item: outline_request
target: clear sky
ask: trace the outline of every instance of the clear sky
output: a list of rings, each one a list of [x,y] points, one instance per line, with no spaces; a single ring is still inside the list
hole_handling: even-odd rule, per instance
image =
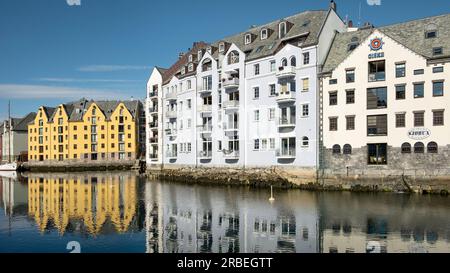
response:
[[[113,99],[144,98],[146,82],[153,66],[169,67],[177,58],[178,53],[186,50],[196,41],[212,42],[232,34],[244,31],[250,26],[270,22],[306,10],[328,9],[329,0],[169,0],[161,1],[133,0],[0,0],[0,119],[7,118],[7,101],[11,99],[13,116],[20,116],[35,110],[41,105],[52,106],[84,97],[98,99]],[[339,14],[344,18],[348,15],[357,25],[361,8],[361,22],[369,21],[377,26],[386,25],[450,12],[449,0],[336,0]],[[368,2],[381,2],[381,5],[369,5]]]

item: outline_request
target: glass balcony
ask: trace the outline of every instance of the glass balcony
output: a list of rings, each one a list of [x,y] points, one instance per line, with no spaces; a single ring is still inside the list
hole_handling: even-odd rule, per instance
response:
[[[172,137],[176,136],[177,134],[177,130],[175,129],[166,129],[165,132],[166,130],[166,135]]]
[[[283,117],[279,119],[278,126],[280,128],[291,128],[296,126],[296,124],[295,117]]]
[[[283,148],[278,150],[277,149],[276,154],[277,158],[282,159],[292,159],[296,158],[296,149],[294,148]]]
[[[240,105],[240,101],[236,100],[231,100],[229,101],[225,101],[223,104],[223,108],[226,110],[238,110]]]
[[[167,151],[166,153],[166,157],[169,159],[176,159],[177,157],[177,151]]]
[[[177,96],[176,92],[170,92],[166,94],[166,99],[170,101],[177,100]]]
[[[198,156],[199,156],[200,159],[211,159],[212,157],[212,152],[211,150],[207,150],[205,151],[200,151]]]
[[[293,66],[285,66],[283,67],[279,67],[276,73],[276,77],[279,79],[287,78],[291,77],[295,77],[296,73],[296,68]]]
[[[224,158],[229,159],[238,159],[240,156],[240,151],[238,150],[235,150],[231,151],[224,151]]]
[[[200,105],[198,109],[199,112],[202,113],[211,113],[212,111],[212,105]]]
[[[150,107],[149,110],[150,115],[157,115],[158,113],[158,107]]]
[[[289,92],[283,92],[278,94],[276,99],[278,103],[295,102],[296,100],[296,92],[291,91]]]
[[[223,88],[227,90],[230,89],[234,89],[239,88],[239,78],[233,77],[229,77],[231,78],[226,78],[222,79],[222,84]]]
[[[166,117],[170,119],[176,119],[177,117],[177,111],[175,110],[171,110],[166,112]]]
[[[158,92],[150,92],[149,94],[149,98],[152,99],[157,99],[158,95]]]
[[[386,73],[384,72],[379,72],[375,73],[370,73],[369,76],[369,82],[385,81],[386,77]]]

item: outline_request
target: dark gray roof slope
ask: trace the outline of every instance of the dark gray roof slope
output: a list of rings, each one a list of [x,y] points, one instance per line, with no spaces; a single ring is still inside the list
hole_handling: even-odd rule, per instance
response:
[[[359,30],[354,32],[341,33],[337,34],[335,38],[328,56],[323,68],[323,73],[330,72],[334,69],[350,55],[352,51],[348,51],[348,46],[354,37],[358,38],[361,43],[364,40],[376,29],[385,34],[394,40],[418,54],[428,59],[441,58],[446,58],[450,57],[450,14],[443,15],[416,20],[408,22],[385,26],[379,28]],[[436,28],[438,34],[436,38],[425,39],[425,33],[428,28]],[[433,56],[433,47],[442,47],[444,54],[439,56]]]
[[[13,122],[13,125],[14,131],[27,131],[28,129],[28,124],[33,121],[36,117],[37,114],[35,112],[31,112],[23,118],[19,119],[15,119]]]

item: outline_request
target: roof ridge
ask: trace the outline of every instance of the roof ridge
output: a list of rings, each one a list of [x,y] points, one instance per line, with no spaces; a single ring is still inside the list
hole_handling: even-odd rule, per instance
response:
[[[446,13],[444,14],[443,14],[432,16],[425,17],[417,19],[410,20],[387,25],[375,27],[376,28],[380,29],[383,28],[392,27],[405,24],[422,21],[439,18],[440,17],[445,17],[450,16],[450,13]]]

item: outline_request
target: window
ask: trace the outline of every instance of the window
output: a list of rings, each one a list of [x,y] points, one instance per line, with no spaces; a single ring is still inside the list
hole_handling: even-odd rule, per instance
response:
[[[269,121],[271,121],[275,119],[275,108],[270,108],[269,111]]]
[[[407,143],[403,143],[401,147],[401,153],[404,154],[410,154],[412,150],[411,144]]]
[[[354,104],[355,102],[355,91],[353,90],[347,90],[346,93],[346,103],[349,104]]]
[[[270,93],[269,91],[270,96],[276,96],[276,86],[275,84],[271,84],[269,85]]]
[[[378,88],[373,88],[367,89],[367,109],[380,109],[387,108],[387,88],[385,87],[382,87]]]
[[[367,119],[367,132],[368,136],[387,136],[388,132],[387,129],[388,125],[387,120],[387,115],[375,115],[373,116],[368,116]]]
[[[271,151],[272,150],[276,149],[275,148],[275,140],[276,139],[272,138],[268,141],[271,143],[269,143]]]
[[[385,61],[383,60],[384,61],[379,61],[369,62],[369,82],[384,81],[385,81]]]
[[[338,129],[338,118],[336,117],[333,117],[329,118],[329,130],[332,131],[337,131]]]
[[[297,65],[295,56],[292,56],[290,59],[290,64],[292,67],[296,67]]]
[[[221,42],[219,45],[219,52],[222,53],[225,51],[225,43]]]
[[[276,71],[276,61],[270,61],[270,72],[272,72]]]
[[[424,73],[424,69],[416,69],[418,70],[414,70],[414,75],[423,75]]]
[[[422,112],[415,112],[414,115],[414,127],[423,127],[424,125],[424,114],[426,113]]]
[[[354,83],[355,81],[355,69],[350,69],[346,71],[346,83]]]
[[[192,63],[188,65],[188,71],[191,72],[194,70],[194,66]]]
[[[368,144],[368,164],[371,165],[386,165],[387,163],[387,144]]]
[[[425,38],[427,39],[436,38],[437,36],[437,32],[434,28],[433,30],[427,30],[425,33]]]
[[[425,147],[423,143],[421,142],[417,142],[414,146],[414,153],[419,154],[423,154],[425,149]]]
[[[255,76],[260,74],[260,65],[259,64],[255,64],[254,67],[254,74]]]
[[[308,65],[310,62],[310,53],[308,52],[304,53],[303,54],[303,63],[304,65]]]
[[[287,33],[286,22],[281,22],[279,25],[279,37],[280,39],[285,37]]]
[[[406,75],[406,64],[404,63],[398,63],[400,64],[396,64],[396,77],[398,78],[405,77]]]
[[[309,138],[307,137],[303,137],[302,140],[302,146],[304,147],[308,147],[309,145]]]
[[[332,149],[332,153],[335,154],[339,154],[341,153],[341,149],[340,145],[334,145]]]
[[[396,128],[405,128],[406,126],[406,114],[404,113],[399,113],[397,114],[396,115]]]
[[[268,144],[268,143],[267,139],[262,139],[261,144],[262,142],[262,150],[267,150]]]
[[[292,92],[296,92],[296,84],[295,80],[290,82],[289,83],[290,87],[290,91]]]
[[[189,91],[192,87],[192,83],[191,80],[188,80],[187,83],[187,87]]]
[[[424,96],[424,83],[414,83],[414,98],[423,98]]]
[[[329,95],[329,102],[330,106],[336,105],[338,104],[338,100],[337,93],[336,91],[334,92],[330,92]]]
[[[309,117],[309,104],[303,104],[302,107],[302,117]]]
[[[350,131],[353,130],[355,130],[355,116],[347,116],[346,119],[346,129]]]
[[[283,67],[287,67],[288,63],[287,59],[285,58],[283,58],[281,62],[281,66]]]
[[[404,100],[406,97],[406,85],[397,85],[395,86],[396,90],[396,99],[399,100]]]
[[[348,144],[346,144],[345,146],[344,144],[343,150],[343,154],[346,155],[351,155],[352,153],[352,146]]]
[[[206,76],[208,77],[203,77],[202,81],[203,85],[202,86],[202,90],[208,90],[208,91],[212,90],[212,76]]]
[[[268,38],[268,30],[266,29],[262,29],[261,32],[261,40],[264,40]]]
[[[431,142],[427,145],[427,149],[428,153],[437,154],[438,152],[438,146],[436,142]]]
[[[302,91],[304,92],[308,92],[309,90],[309,78],[304,78],[306,79],[302,79],[302,88],[303,86]]]
[[[442,55],[443,53],[443,48],[441,47],[437,47],[433,48],[433,56],[435,56]]]
[[[444,94],[444,81],[434,81],[433,84],[433,97],[437,97],[445,95]]]
[[[257,99],[261,98],[260,97],[260,94],[259,87],[254,87],[253,90],[254,97],[252,98]]]
[[[338,83],[337,79],[330,79],[329,81],[329,85],[336,85]]]
[[[435,110],[437,111],[433,111],[433,126],[443,126],[444,124],[444,110]]]
[[[254,113],[254,120],[255,122],[259,122],[260,118],[260,111],[259,110],[255,110]]]
[[[255,139],[254,142],[254,150],[257,151],[260,149],[260,140],[259,139]]]
[[[252,41],[252,39],[251,34],[246,34],[245,37],[245,45],[247,45],[251,43]]]
[[[433,67],[433,73],[443,73],[444,71],[444,67],[442,66],[438,66],[440,67]]]
[[[255,53],[260,53],[264,48],[264,46],[260,46],[256,49]]]
[[[187,108],[190,109],[192,108],[192,101],[193,100],[189,99],[187,101]]]
[[[188,56],[188,61],[191,62],[193,61],[193,56],[191,55]]]

